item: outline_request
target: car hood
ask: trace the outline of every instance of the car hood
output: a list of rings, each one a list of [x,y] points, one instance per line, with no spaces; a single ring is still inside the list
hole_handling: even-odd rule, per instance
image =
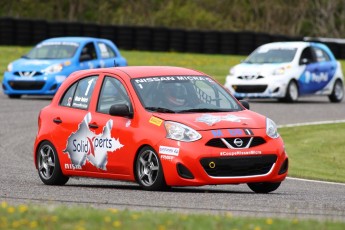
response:
[[[154,115],[164,120],[168,120],[178,122],[186,125],[196,130],[212,130],[216,129],[237,128],[266,128],[266,118],[263,116],[249,110],[244,110],[239,112],[209,113],[204,113],[182,114],[164,114],[160,113]]]
[[[267,72],[271,73],[275,70],[279,69],[280,68],[289,68],[293,65],[290,63],[272,63],[254,64],[246,63],[242,63],[233,67],[233,71],[238,75],[245,75],[248,73],[253,73],[257,74],[265,72],[266,74]]]
[[[12,63],[12,71],[40,71],[54,64],[63,63],[67,61],[69,61],[69,59],[54,59],[50,60],[46,59],[31,59],[21,58],[13,62]]]

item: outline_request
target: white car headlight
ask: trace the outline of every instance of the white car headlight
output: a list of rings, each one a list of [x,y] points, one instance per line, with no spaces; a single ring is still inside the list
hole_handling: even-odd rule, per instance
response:
[[[8,63],[7,70],[9,72],[11,72],[13,69],[13,65],[11,62],[9,65]]]
[[[61,63],[57,64],[55,64],[50,66],[43,70],[43,72],[47,73],[48,74],[56,73],[61,71],[63,68],[63,64]]]
[[[275,75],[281,75],[285,73],[286,69],[287,68],[281,67],[276,69],[275,69],[272,74]]]
[[[279,135],[276,124],[275,123],[275,122],[268,118],[266,118],[266,133],[269,137],[274,138],[274,139],[279,137]]]
[[[232,68],[229,70],[229,74],[233,76],[234,74],[235,76],[235,68]]]
[[[185,125],[175,122],[169,121],[165,121],[164,125],[165,125],[166,130],[167,134],[166,136],[167,138],[180,141],[189,142],[195,141],[201,138],[201,134],[198,133],[198,132],[191,128]]]

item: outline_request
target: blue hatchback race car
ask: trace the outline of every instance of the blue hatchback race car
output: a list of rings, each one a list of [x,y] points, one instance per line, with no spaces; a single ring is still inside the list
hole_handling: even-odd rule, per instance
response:
[[[109,40],[89,37],[60,37],[58,38],[51,38],[43,41],[38,44],[26,55],[8,65],[7,71],[5,71],[2,85],[4,93],[11,98],[19,98],[23,95],[54,95],[61,84],[72,72],[79,70],[106,67],[123,66],[127,66],[127,62],[125,58],[121,56],[120,52],[114,43]]]

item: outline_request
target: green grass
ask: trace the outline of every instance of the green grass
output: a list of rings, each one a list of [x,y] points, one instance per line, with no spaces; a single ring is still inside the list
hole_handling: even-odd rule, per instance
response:
[[[345,229],[345,222],[321,221],[301,219],[263,218],[235,217],[230,212],[218,215],[204,214],[187,214],[172,212],[155,212],[151,211],[141,212],[112,209],[96,209],[89,207],[71,207],[61,206],[54,208],[50,207],[21,205],[17,206],[11,206],[3,201],[0,208],[0,229],[47,229],[51,230],[66,229],[86,230],[90,229],[114,229],[169,230],[167,229],[177,230],[181,229],[188,230],[204,230],[215,229],[219,230],[223,229],[264,230],[277,229],[281,230],[288,229],[300,230],[309,229]]]
[[[334,124],[315,125],[294,127],[280,128],[279,131],[285,143],[286,149],[289,156],[290,163],[289,176],[304,178],[321,180],[339,182],[345,183],[345,158],[344,160],[345,150],[344,140],[345,134],[345,123],[338,123]]]

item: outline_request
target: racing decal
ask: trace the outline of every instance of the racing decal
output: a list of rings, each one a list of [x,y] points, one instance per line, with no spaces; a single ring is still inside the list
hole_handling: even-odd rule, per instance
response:
[[[166,155],[162,155],[159,157],[163,160],[171,161],[176,157],[174,156]]]
[[[218,116],[209,114],[204,114],[200,117],[196,118],[196,122],[201,122],[205,123],[210,126],[214,125],[214,124],[219,122],[222,121],[237,122],[237,123],[242,121],[244,119],[250,119],[245,117],[240,117],[233,115]]]
[[[251,150],[253,151],[242,151],[226,152],[220,152],[220,156],[238,156],[253,155],[261,155],[262,153],[261,151],[257,151]]]
[[[89,129],[88,125],[91,120],[91,113],[88,113],[83,120],[79,125],[77,131],[71,134],[67,141],[67,145],[64,152],[68,154],[74,168],[79,168],[89,162],[96,167],[103,170],[106,170],[108,152],[112,152],[124,146],[119,142],[119,139],[111,138],[111,130],[114,122],[110,119],[105,125],[101,134],[97,135]]]
[[[301,94],[312,93],[323,89],[332,79],[335,73],[336,69],[337,68],[328,68],[320,66],[317,64],[312,64],[308,66],[307,67],[305,71],[301,76],[299,80],[300,90]]]
[[[249,135],[253,135],[253,132],[249,129],[228,129],[224,130],[211,130],[213,136],[216,137],[231,136],[238,136]]]
[[[156,126],[160,126],[162,124],[163,120],[159,118],[152,116],[149,121],[150,123],[156,125]]]
[[[179,154],[179,150],[180,150],[179,148],[164,146],[159,146],[159,152],[160,154],[169,155],[178,156]]]

